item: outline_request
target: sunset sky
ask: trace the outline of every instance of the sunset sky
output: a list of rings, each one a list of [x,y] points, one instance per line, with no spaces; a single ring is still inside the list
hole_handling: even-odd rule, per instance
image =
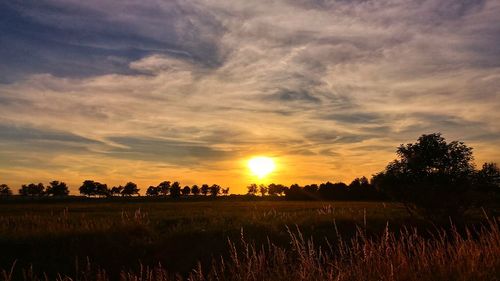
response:
[[[348,180],[358,176],[371,176],[395,158],[395,148],[402,143],[414,142],[423,133],[441,132],[447,140],[462,140],[474,148],[475,162],[500,162],[500,1],[454,0],[417,1],[413,0],[334,1],[320,0],[261,1],[237,0],[178,1],[78,0],[34,0],[30,1],[1,1],[0,7],[0,183],[8,183],[15,191],[23,183],[57,180],[68,182],[74,195],[83,180],[91,179],[114,185],[135,181],[142,190],[163,180],[177,180],[184,184],[216,183],[230,187],[233,193],[244,192],[247,184],[260,180],[248,173],[247,160],[256,155],[274,157],[277,169],[262,181],[288,184]]]

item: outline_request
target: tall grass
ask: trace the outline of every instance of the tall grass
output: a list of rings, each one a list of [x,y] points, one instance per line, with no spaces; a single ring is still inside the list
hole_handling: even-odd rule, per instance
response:
[[[403,280],[407,281],[434,280],[444,281],[448,280],[493,281],[500,280],[500,230],[498,220],[492,219],[481,227],[460,232],[454,227],[449,230],[438,230],[432,236],[420,234],[416,228],[393,231],[387,226],[384,232],[376,236],[368,236],[361,227],[353,237],[343,238],[338,232],[338,240],[319,243],[303,236],[298,228],[289,231],[289,247],[278,246],[269,241],[264,245],[257,245],[247,241],[242,231],[240,241],[228,241],[229,258],[213,258],[212,266],[205,268],[199,265],[187,276],[174,275],[168,272],[160,265],[153,267],[142,267],[136,271],[122,271],[118,279],[124,281],[159,281],[176,280],[207,281],[218,280],[222,281],[239,280],[245,281],[282,280],[315,280],[356,281]],[[92,280],[101,281],[110,280],[105,271],[88,263],[83,269],[77,269],[74,277],[58,275],[55,279],[59,281],[88,281]],[[48,276],[33,276],[31,269],[23,269],[23,277],[25,281],[49,280]],[[15,265],[11,269],[1,271],[0,280],[11,281]],[[133,216],[143,219],[141,213]],[[322,247],[318,244],[327,245]]]
[[[33,239],[39,236],[60,236],[64,234],[71,234],[85,232],[90,232],[107,231],[111,229],[121,228],[129,226],[137,226],[148,225],[150,221],[147,212],[143,212],[140,208],[132,211],[121,211],[118,216],[113,217],[109,216],[95,217],[86,216],[85,214],[78,215],[72,214],[66,208],[58,212],[42,213],[40,214],[31,212],[27,212],[20,215],[12,216],[6,215],[0,217],[0,238],[5,237],[16,237],[16,239]]]

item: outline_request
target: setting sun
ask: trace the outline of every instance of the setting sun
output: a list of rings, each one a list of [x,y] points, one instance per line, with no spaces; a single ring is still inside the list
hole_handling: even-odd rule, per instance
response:
[[[252,173],[260,178],[263,178],[274,170],[276,165],[273,159],[269,157],[261,156],[257,156],[259,157],[254,157],[249,160],[248,162],[248,166],[250,170]]]

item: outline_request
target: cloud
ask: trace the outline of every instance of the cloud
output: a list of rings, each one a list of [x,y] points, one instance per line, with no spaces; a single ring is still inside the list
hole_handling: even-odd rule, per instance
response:
[[[56,161],[58,157],[69,154],[73,155],[82,156],[89,155],[103,147],[105,145],[100,142],[63,131],[49,130],[23,126],[2,124],[0,127],[0,146],[1,150],[0,155],[0,165],[5,172],[11,172],[17,169],[35,169],[37,172],[45,170],[50,171],[60,171],[65,169],[72,163]]]
[[[415,140],[422,133],[443,132],[447,138],[470,140],[479,160],[500,161],[500,156],[493,147],[499,133],[500,79],[500,28],[497,17],[500,12],[499,1],[391,1],[239,1],[200,0],[184,1],[45,1],[0,4],[0,45],[0,102],[3,149],[16,151],[16,142],[23,143],[38,138],[31,152],[57,151],[57,145],[42,148],[39,143],[62,144],[70,149],[58,152],[58,170],[67,170],[75,161],[79,163],[67,176],[80,177],[79,170],[105,174],[110,180],[125,175],[158,177],[158,173],[148,168],[157,163],[184,174],[203,178],[220,177],[234,185],[247,181],[239,161],[253,154],[269,154],[282,159],[288,167],[275,181],[343,179],[376,172],[394,157],[393,152],[397,145]],[[104,168],[118,163],[121,171]],[[92,165],[78,159],[95,159]],[[3,154],[7,162],[14,156]],[[31,156],[20,152],[26,160]]]
[[[355,112],[351,112],[347,113],[334,113],[321,117],[328,120],[332,120],[344,123],[365,124],[376,123],[380,122],[381,117],[380,115],[375,113]]]
[[[321,102],[320,99],[309,93],[305,91],[287,90],[279,90],[278,92],[270,95],[264,98],[264,100],[282,102],[291,102],[308,103],[312,103],[316,104]]]
[[[11,142],[27,141],[25,142],[48,141],[52,141],[70,143],[79,143],[83,144],[96,143],[95,141],[69,133],[62,131],[58,131],[42,130],[34,128],[14,126],[10,126],[2,124],[0,127],[0,139],[4,142],[13,141]]]
[[[104,153],[111,156],[127,159],[135,159],[151,161],[159,163],[167,163],[177,165],[189,165],[193,166],[203,164],[208,165],[213,161],[218,161],[226,159],[230,156],[228,152],[221,150],[215,149],[201,143],[185,142],[160,139],[125,137],[115,137],[110,139],[115,143],[120,145]]]
[[[202,11],[195,5],[186,5],[181,1],[158,2],[152,1],[141,4],[134,1],[87,1],[83,3],[79,1],[61,1],[43,0],[0,4],[2,39],[7,43],[0,53],[0,58],[3,62],[0,71],[2,78],[1,82],[11,82],[32,73],[45,72],[64,77],[85,77],[110,73],[137,74],[128,67],[129,62],[154,54],[161,54],[192,59],[207,66],[218,64],[220,59],[215,41],[218,33],[222,32],[220,24],[207,14],[201,15]]]

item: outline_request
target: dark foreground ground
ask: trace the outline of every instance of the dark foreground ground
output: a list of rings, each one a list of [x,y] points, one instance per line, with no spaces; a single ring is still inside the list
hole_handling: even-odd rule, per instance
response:
[[[303,236],[304,244],[311,238],[317,251],[320,247],[333,252],[339,247],[339,241],[348,241],[358,233],[368,237],[382,237],[389,230],[398,239],[399,231],[417,228],[421,239],[438,239],[429,233],[438,233],[437,229],[451,230],[449,225],[437,226],[417,218],[410,218],[401,205],[387,202],[304,202],[235,200],[227,198],[215,201],[181,201],[132,199],[128,200],[84,200],[76,199],[53,201],[12,200],[0,202],[0,268],[5,270],[0,279],[23,280],[36,275],[51,280],[61,276],[77,276],[82,270],[95,271],[103,269],[110,280],[123,279],[123,272],[140,272],[142,268],[160,266],[171,274],[176,273],[185,278],[200,266],[208,269],[212,267],[221,268],[221,257],[227,260],[231,255],[230,240],[239,245],[243,238],[243,247],[239,250],[244,256],[246,245],[275,245],[281,249],[297,249],[293,239]],[[468,225],[479,230],[479,225],[487,223],[480,211],[470,215]],[[485,278],[497,278],[498,270],[489,273]],[[470,239],[477,239],[481,235],[472,233]],[[464,232],[460,225],[457,232]],[[493,261],[492,268],[498,265]]]

